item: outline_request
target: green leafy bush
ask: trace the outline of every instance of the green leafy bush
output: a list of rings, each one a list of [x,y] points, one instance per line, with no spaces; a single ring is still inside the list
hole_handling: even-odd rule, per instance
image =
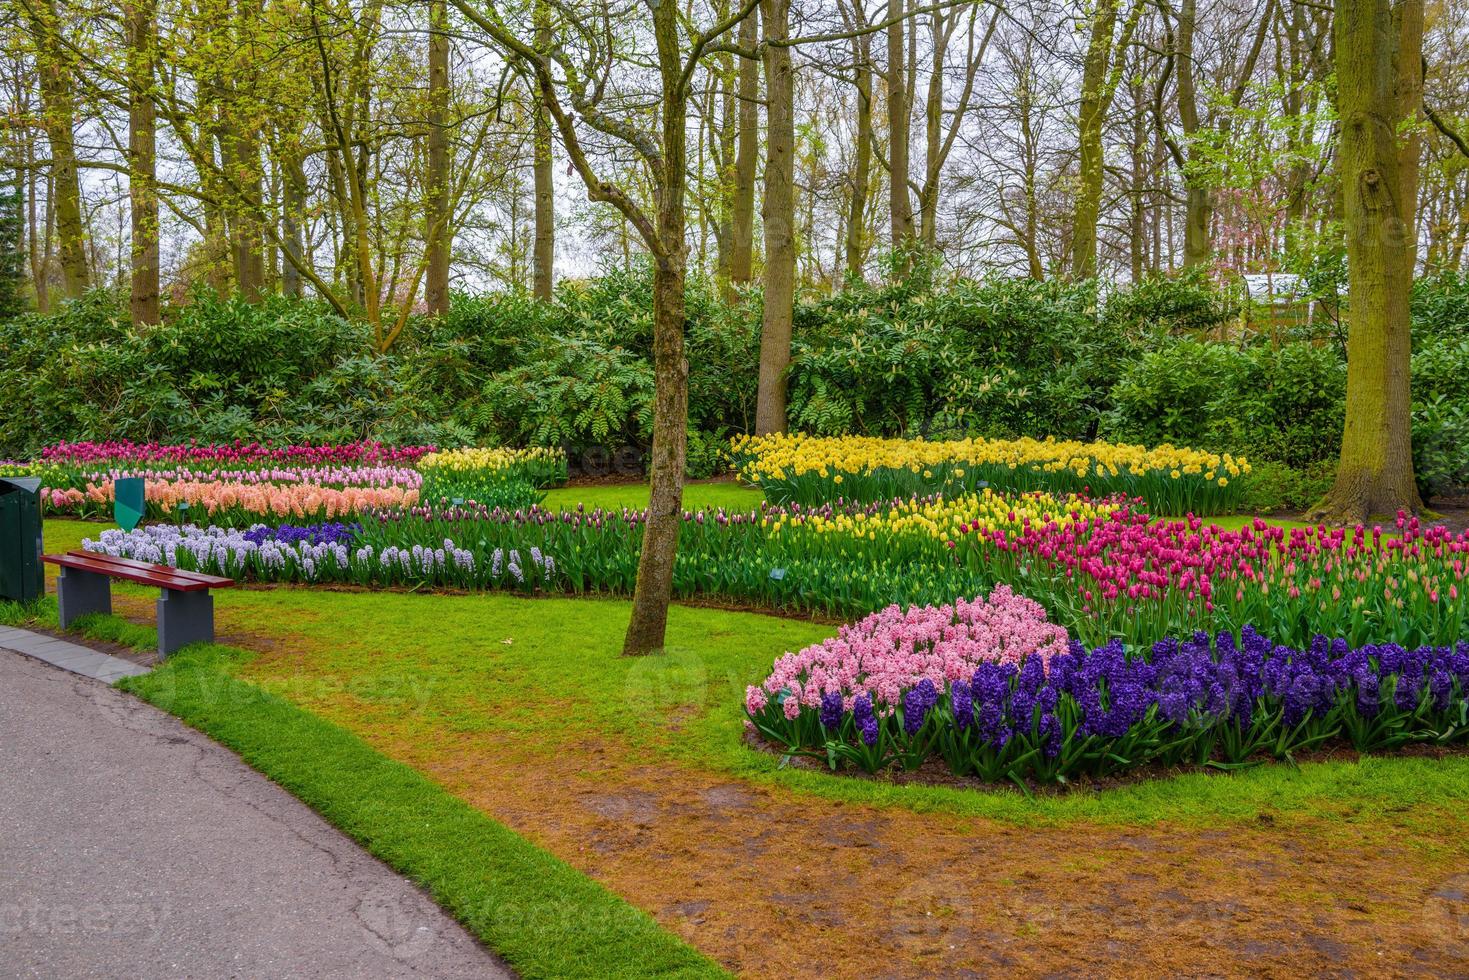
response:
[[[1230,346],[1183,340],[1148,353],[1124,368],[1110,394],[1113,405],[1105,430],[1117,440],[1154,445],[1166,443],[1203,447],[1214,433],[1218,412],[1214,403],[1220,392],[1236,388],[1244,366],[1239,352]]]
[[[483,390],[483,400],[496,435],[509,444],[550,446],[584,442],[607,443],[646,436],[651,430],[654,380],[650,364],[624,347],[611,345],[597,336],[552,336],[544,338],[523,363],[493,376]]]
[[[1298,470],[1282,463],[1267,460],[1252,464],[1252,472],[1248,478],[1241,509],[1247,513],[1266,514],[1280,510],[1304,512],[1320,500],[1331,487],[1335,476],[1335,460],[1323,460]]]
[[[455,295],[445,317],[415,319],[389,354],[373,353],[368,329],[313,301],[271,299],[254,304],[199,291],[156,326],[134,330],[119,296],[101,290],[41,315],[0,318],[0,457],[27,457],[46,444],[66,439],[341,441],[369,438],[396,443],[647,448],[651,432],[652,275],[644,265],[562,284],[549,305],[519,294]],[[1273,346],[1209,342],[1201,336],[1237,314],[1236,305],[1200,272],[1148,278],[1100,297],[1096,283],[997,278],[974,281],[947,274],[937,256],[917,251],[888,263],[884,279],[797,302],[789,386],[790,428],[817,434],[1096,438],[1186,445],[1285,464],[1303,472],[1338,454],[1345,380],[1341,346],[1325,337]],[[685,289],[691,476],[720,472],[724,439],[753,427],[762,300],[756,288],[727,303],[712,281],[694,276]],[[1460,426],[1469,401],[1469,276],[1447,274],[1419,280],[1413,292],[1415,444],[1420,483],[1433,494],[1463,479],[1469,452]]]
[[[1469,484],[1469,330],[1457,338],[1447,329],[1440,339],[1431,341],[1414,353],[1412,365],[1413,420],[1413,442],[1415,469],[1420,492],[1426,500],[1441,495],[1453,487]]]
[[[1457,338],[1469,340],[1469,274],[1452,271],[1420,278],[1414,283],[1411,299],[1411,312],[1415,344],[1427,341]]]
[[[1237,316],[1241,310],[1238,301],[1217,289],[1202,268],[1192,268],[1175,276],[1151,275],[1113,293],[1106,299],[1102,320],[1121,332],[1134,336],[1162,333],[1199,333],[1215,328]]]
[[[995,278],[980,282],[939,277],[922,264],[915,273],[873,285],[857,284],[836,295],[797,305],[791,376],[791,427],[816,434],[957,435],[971,432],[993,436],[1051,434],[1068,439],[1094,436],[1118,360],[1131,355],[1129,338],[1095,317],[1095,284]]]

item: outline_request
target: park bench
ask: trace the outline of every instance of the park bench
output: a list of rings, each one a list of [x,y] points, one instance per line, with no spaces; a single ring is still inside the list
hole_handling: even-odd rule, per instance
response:
[[[78,550],[62,555],[44,555],[42,561],[59,566],[58,597],[60,627],[66,628],[79,617],[90,613],[111,613],[111,579],[117,579],[158,587],[161,591],[157,604],[158,655],[160,660],[188,644],[214,640],[213,599],[208,590],[235,586],[234,579],[180,570],[166,566]]]

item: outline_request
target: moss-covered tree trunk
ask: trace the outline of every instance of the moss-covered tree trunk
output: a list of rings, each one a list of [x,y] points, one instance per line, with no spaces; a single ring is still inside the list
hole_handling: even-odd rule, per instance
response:
[[[552,297],[554,281],[555,228],[554,185],[551,130],[545,107],[537,100],[534,119],[533,175],[535,200],[533,253],[532,262],[533,295],[538,299],[548,302]],[[535,7],[536,27],[535,36],[537,49],[549,50],[552,45],[550,14],[547,4],[543,2]]]
[[[1117,13],[1115,0],[1099,0],[1095,10],[1087,52],[1084,59],[1081,98],[1078,117],[1079,181],[1073,217],[1071,260],[1071,273],[1074,278],[1089,278],[1097,271],[1097,227],[1104,184],[1102,135],[1104,122],[1110,100],[1107,83]]]
[[[869,34],[862,34],[852,39],[856,96],[856,124],[854,153],[845,237],[845,274],[854,281],[862,278],[866,255],[867,238],[866,234],[868,193],[871,179],[873,130],[872,125],[872,77]]]
[[[738,70],[738,130],[735,167],[735,181],[732,209],[732,234],[729,263],[729,277],[732,283],[748,284],[753,276],[754,195],[759,148],[759,86],[760,64],[755,59],[741,57]],[[739,46],[744,49],[754,49],[758,41],[759,22],[756,13],[752,12],[739,25]]]
[[[448,214],[450,206],[450,163],[448,134],[449,72],[449,46],[447,6],[445,0],[433,0],[428,7],[429,28],[427,61],[428,77],[428,98],[425,229],[427,256],[425,276],[425,302],[428,313],[436,316],[449,312],[449,292],[451,220]]]
[[[794,233],[794,160],[795,140],[793,70],[789,48],[773,42],[782,42],[789,36],[789,0],[761,0],[761,20],[766,46],[764,56],[767,102],[767,148],[762,216],[766,256],[763,280],[764,294],[756,411],[756,432],[762,435],[785,430],[787,422],[787,372],[790,364],[796,255]]]
[[[639,560],[633,606],[623,652],[627,655],[655,654],[664,648],[678,538],[682,521],[682,495],[687,436],[688,368],[684,349],[686,260],[686,92],[680,77],[682,71],[677,8],[673,0],[656,0],[652,8],[663,87],[661,158],[657,197],[653,356],[655,380],[653,437],[650,464],[650,503]]]
[[[913,242],[915,235],[915,224],[909,185],[910,171],[909,153],[910,125],[910,104],[905,61],[908,25],[904,18],[906,11],[904,0],[888,0],[887,52],[886,93],[890,148],[889,157],[890,178],[889,183],[891,242],[894,248]]]
[[[1340,164],[1348,256],[1350,296],[1346,414],[1341,455],[1335,484],[1312,513],[1318,519],[1347,523],[1422,508],[1413,473],[1410,415],[1410,341],[1409,298],[1416,255],[1415,213],[1419,146],[1416,138],[1398,136],[1421,106],[1422,0],[1343,0],[1337,5],[1335,35],[1341,126]]]
[[[131,0],[125,7],[128,42],[127,67],[129,126],[128,156],[131,246],[130,318],[133,325],[158,324],[160,317],[160,278],[159,203],[156,184],[156,114],[151,91],[154,81],[156,49],[154,0]]]
[[[28,8],[36,47],[43,124],[51,156],[49,204],[59,245],[58,253],[63,279],[63,297],[74,298],[81,295],[90,287],[90,274],[86,253],[86,240],[75,143],[75,57],[63,41],[61,23],[54,0],[43,0]]]

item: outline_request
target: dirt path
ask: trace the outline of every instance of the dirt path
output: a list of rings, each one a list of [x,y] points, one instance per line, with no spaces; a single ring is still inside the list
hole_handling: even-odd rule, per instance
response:
[[[1469,976],[1469,867],[1464,818],[1446,813],[1437,849],[1394,820],[1283,830],[1270,826],[1200,831],[1162,825],[1122,829],[1076,824],[1060,829],[1026,829],[995,822],[837,804],[691,771],[620,767],[613,747],[588,745],[575,754],[523,763],[508,759],[497,739],[473,737],[407,745],[375,722],[358,730],[379,749],[417,768],[605,883],[744,976],[987,975],[1000,968],[1029,973],[1063,970],[1113,974],[1284,975],[1326,971]]]
[[[1389,811],[1360,819],[1203,828],[1168,825],[1025,828],[1001,822],[832,802],[740,781],[695,767],[659,768],[630,764],[617,743],[586,743],[553,751],[502,731],[464,734],[444,726],[425,738],[424,722],[339,694],[314,707],[605,884],[738,973],[748,976],[988,976],[1001,969],[1027,975],[1064,971],[1086,975],[1300,976],[1306,973],[1469,977],[1469,814]],[[276,640],[234,634],[244,623],[221,622],[229,640],[261,650],[251,676],[300,676],[312,667]],[[149,614],[121,601],[118,612]]]

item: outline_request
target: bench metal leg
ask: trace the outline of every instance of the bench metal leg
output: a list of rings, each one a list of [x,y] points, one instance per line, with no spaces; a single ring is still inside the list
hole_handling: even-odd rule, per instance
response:
[[[112,610],[109,578],[104,575],[62,566],[58,580],[58,620],[61,628],[66,629],[79,617],[93,613],[110,614]]]
[[[214,638],[213,597],[207,592],[183,592],[163,590],[157,603],[158,652],[160,661],[188,644],[199,642],[212,642]]]

